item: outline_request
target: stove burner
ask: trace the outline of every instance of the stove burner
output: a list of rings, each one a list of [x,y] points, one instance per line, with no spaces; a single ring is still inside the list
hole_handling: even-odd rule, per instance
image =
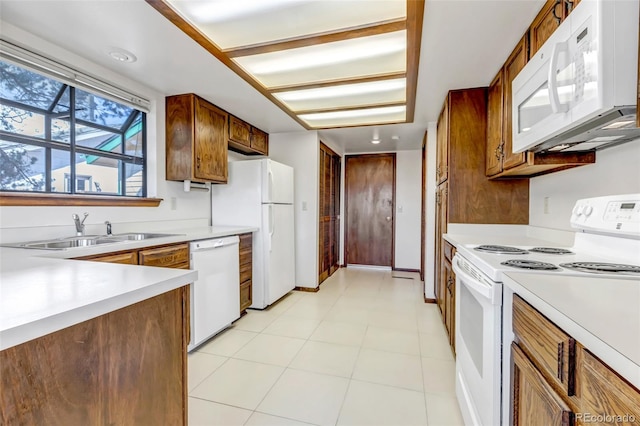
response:
[[[569,250],[561,248],[545,247],[536,247],[528,250],[530,251],[528,252],[547,254],[553,254],[557,255],[568,254],[573,254],[573,252]]]
[[[528,260],[513,259],[500,263],[504,265],[516,268],[532,270],[558,270],[559,268],[552,264],[543,262]]]
[[[497,245],[481,245],[474,248],[476,250],[490,253],[499,254],[527,254],[529,253],[525,250],[514,247]]]
[[[564,263],[559,265],[562,267],[589,273],[600,273],[602,274],[607,273],[625,275],[640,275],[640,266],[620,264],[593,262],[575,262],[571,263]]]

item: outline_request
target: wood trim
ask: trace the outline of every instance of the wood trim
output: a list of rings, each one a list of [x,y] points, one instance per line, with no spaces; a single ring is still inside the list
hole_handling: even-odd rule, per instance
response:
[[[420,271],[419,269],[403,268],[392,268],[392,271],[405,272],[415,273],[419,273]]]
[[[407,73],[406,96],[406,122],[410,123],[414,121],[415,104],[416,97],[418,74],[421,44],[423,20],[425,4],[425,0],[409,0],[407,3],[407,60],[406,67]]]
[[[0,191],[0,206],[106,206],[129,207],[156,207],[164,200],[160,198],[147,198],[120,196],[90,195],[80,195],[45,193],[17,193]]]
[[[403,30],[407,28],[407,21],[403,18],[397,19],[363,25],[345,29],[312,34],[280,40],[273,42],[268,42],[222,50],[227,55],[231,58],[237,57],[254,55],[298,48],[352,39],[362,37],[372,36],[381,34]]]
[[[432,298],[427,298],[425,295],[424,297],[424,303],[435,304],[437,302],[436,299]]]
[[[308,292],[312,292],[315,293],[319,291],[319,286],[314,288],[296,286],[294,289],[296,291]]]
[[[385,103],[369,104],[352,106],[338,107],[322,108],[306,110],[298,110],[294,112],[300,115],[304,114],[308,114],[341,111],[360,110],[364,110],[387,107],[405,106],[405,102],[387,102]]]
[[[376,75],[361,77],[328,80],[321,82],[317,82],[297,84],[278,86],[270,88],[270,92],[275,93],[301,90],[343,85],[389,80],[391,79],[406,78],[407,74],[404,72],[398,72],[396,73],[378,74]]]
[[[315,127],[311,127],[312,130],[327,130],[331,129],[354,128],[370,127],[379,126],[384,126],[396,124],[405,124],[407,121],[393,121],[389,122],[383,122],[368,124],[364,124],[342,125],[335,126]],[[366,109],[365,107],[361,109]]]
[[[426,173],[427,151],[427,138],[428,132],[425,132],[422,145],[421,168],[422,169],[421,176],[421,237],[420,246],[421,250],[420,261],[420,278],[423,283],[423,293],[426,291],[426,286],[424,277],[425,251],[426,227],[426,217],[425,213],[426,205]]]
[[[170,6],[162,0],[145,0],[147,3],[192,39],[248,83],[261,94],[267,98],[293,119],[307,130],[312,130],[307,123],[302,120],[275,97],[262,85],[254,79],[224,53],[203,33],[187,21]]]

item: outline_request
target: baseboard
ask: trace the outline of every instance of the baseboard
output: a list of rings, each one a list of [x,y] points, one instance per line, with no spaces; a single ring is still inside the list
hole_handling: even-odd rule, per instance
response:
[[[319,287],[312,288],[306,287],[296,287],[293,289],[297,291],[308,292],[317,292],[319,291]]]
[[[437,302],[435,298],[427,298],[425,295],[424,297],[424,303],[436,304],[435,303]]]
[[[418,269],[400,268],[392,268],[392,271],[404,272],[419,273],[420,273],[420,270]]]

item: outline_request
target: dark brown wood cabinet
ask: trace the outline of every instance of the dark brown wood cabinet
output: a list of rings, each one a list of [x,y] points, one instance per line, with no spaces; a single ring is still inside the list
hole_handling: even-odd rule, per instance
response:
[[[511,346],[512,366],[511,401],[513,425],[545,424],[554,425],[592,424],[632,424],[640,418],[640,391],[626,381],[579,343],[517,295],[513,297],[513,323],[514,341]]]
[[[437,130],[438,151],[437,156],[441,167],[436,172],[439,184],[436,190],[435,247],[435,286],[436,300],[444,316],[447,310],[442,308],[446,303],[447,292],[445,275],[443,271],[444,253],[443,234],[447,232],[448,223],[505,224],[527,224],[529,207],[529,182],[525,179],[514,179],[506,181],[491,181],[485,175],[485,164],[487,113],[487,88],[482,88],[449,91],[439,118]],[[453,293],[449,299],[455,299]]]
[[[455,285],[455,281],[456,277],[452,267],[452,261],[455,254],[455,247],[445,240],[443,244],[442,270],[440,286],[440,292],[443,299],[441,305],[441,311],[449,339],[449,344],[455,354],[455,300],[456,296]]]
[[[77,260],[85,260],[138,265],[175,268],[178,269],[189,269],[190,265],[190,260],[189,247],[188,243],[179,243],[166,245],[148,247],[134,250],[120,251],[75,258]]]
[[[243,313],[252,303],[252,242],[253,242],[251,233],[246,233],[239,236],[240,240],[239,247],[240,285],[240,312]]]
[[[241,120],[234,116],[229,115],[228,139],[229,149],[247,155],[268,155],[268,134],[257,128]]]
[[[487,133],[486,150],[486,175],[494,179],[521,177],[531,177],[579,166],[595,162],[595,152],[555,153],[538,154],[531,152],[513,153],[512,136],[512,82],[528,61],[528,38],[526,34],[516,46],[505,63],[492,82],[488,91]]]
[[[187,425],[187,388],[188,286],[176,289],[5,350],[0,353],[0,424],[64,424],[68,425],[111,424],[162,424]]]
[[[228,114],[215,106],[194,94],[184,94],[166,97],[166,180],[203,182],[226,183],[228,174],[227,153],[227,128]]]
[[[339,240],[340,218],[340,190],[341,168],[341,157],[321,142],[320,146],[319,191],[319,273],[318,282],[321,283],[339,268]]]
[[[534,55],[566,18],[581,0],[547,0],[542,8],[534,19],[529,29],[531,47],[530,48],[530,57]]]

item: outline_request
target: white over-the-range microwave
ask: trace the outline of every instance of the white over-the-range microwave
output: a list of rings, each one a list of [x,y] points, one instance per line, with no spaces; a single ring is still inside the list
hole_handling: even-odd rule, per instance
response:
[[[513,151],[558,152],[594,150],[635,139],[640,137],[640,129],[636,127],[638,76],[639,0],[581,0],[575,8],[525,66],[512,82]]]

